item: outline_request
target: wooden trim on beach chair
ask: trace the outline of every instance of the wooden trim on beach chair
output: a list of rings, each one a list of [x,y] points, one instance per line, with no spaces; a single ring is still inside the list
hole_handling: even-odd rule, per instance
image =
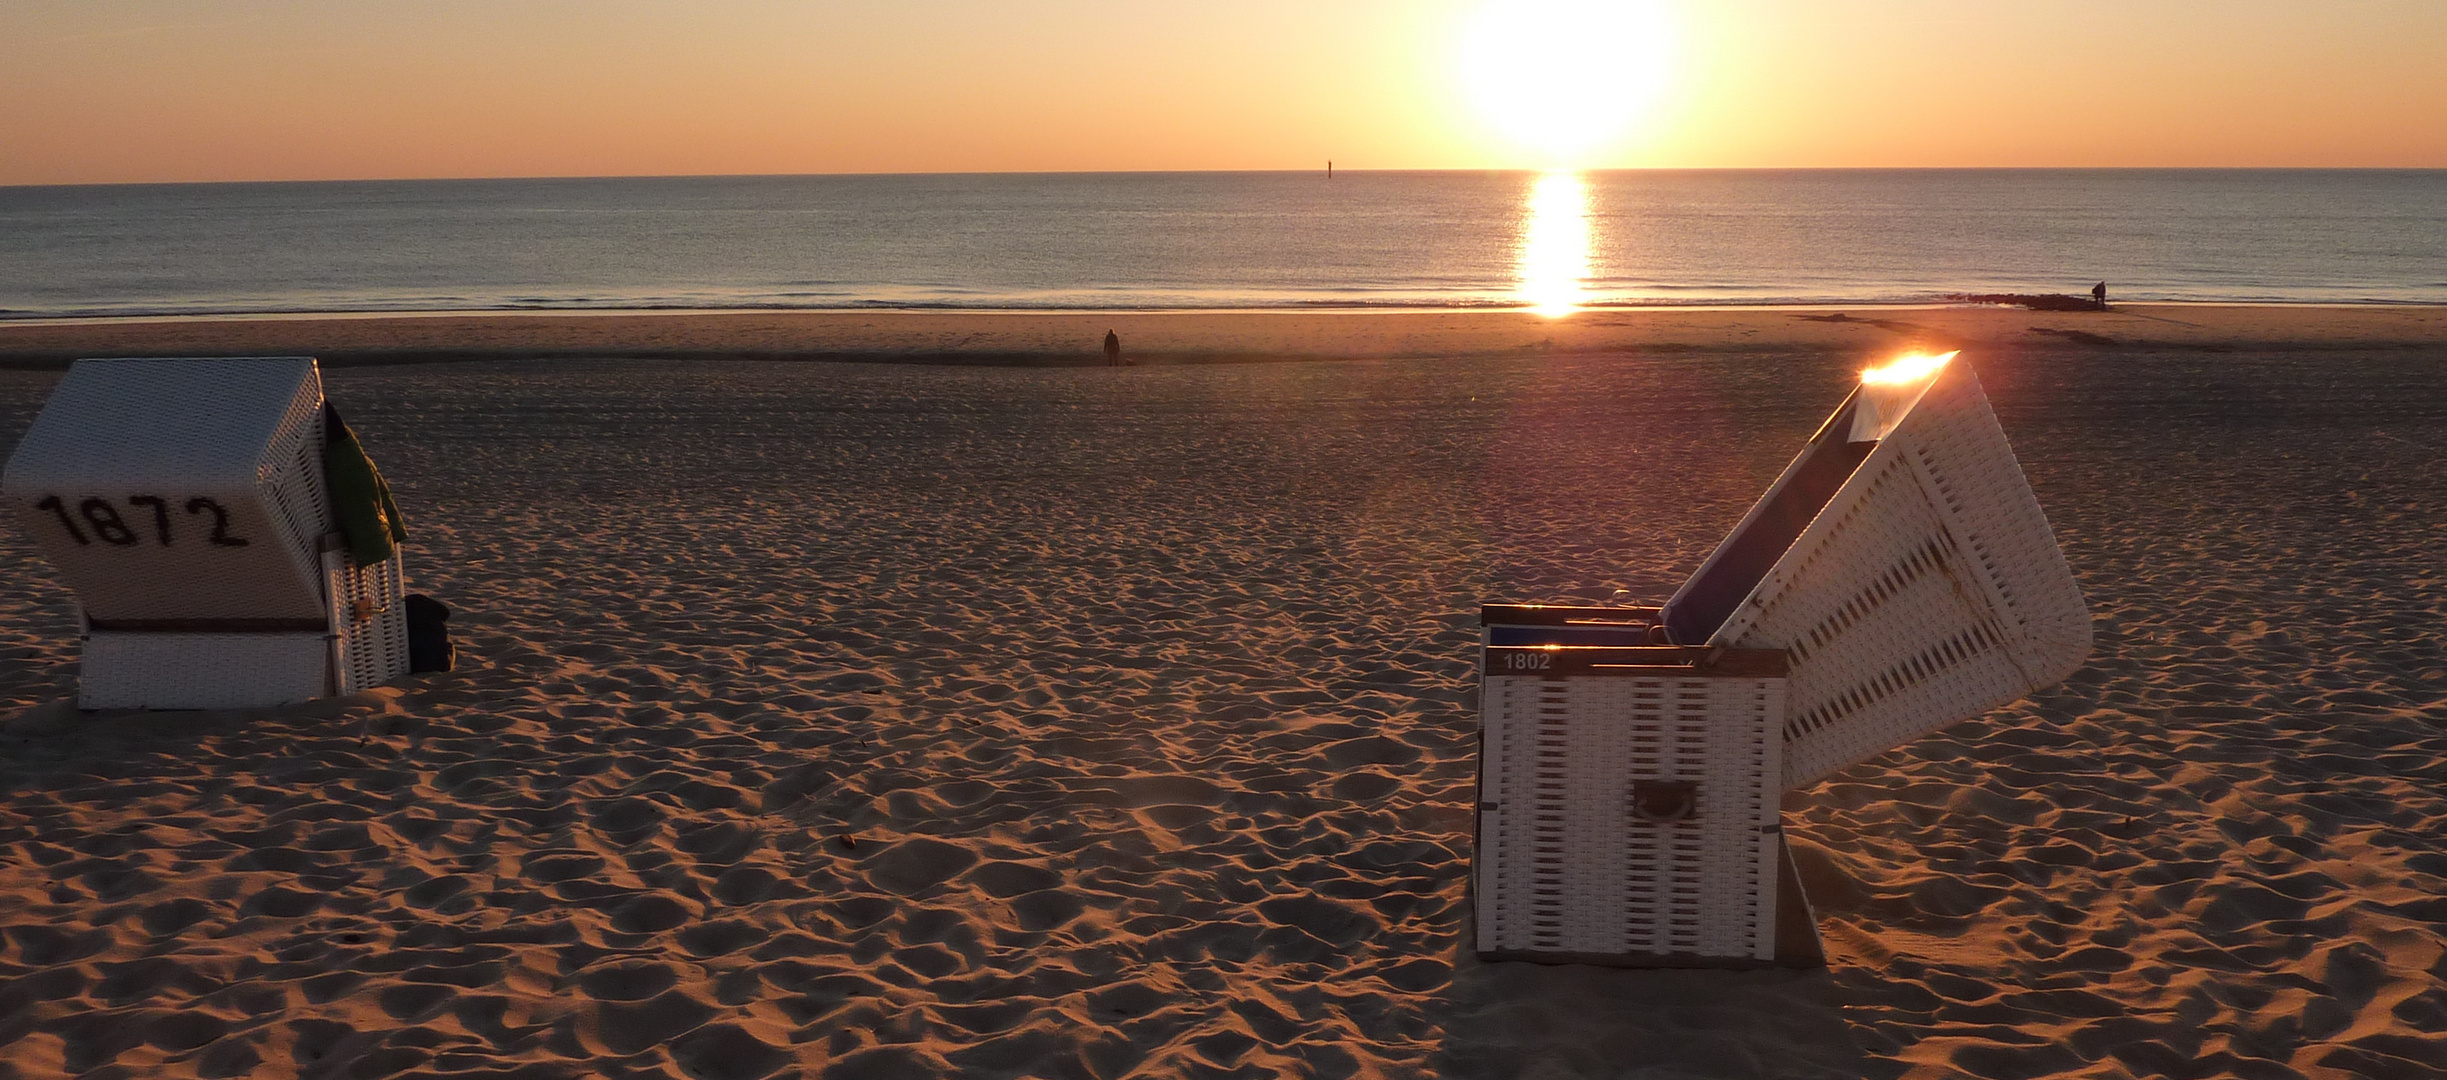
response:
[[[1487,604],[1482,606],[1479,621],[1482,626],[1508,625],[1523,626],[1605,625],[1617,626],[1654,625],[1661,620],[1661,608],[1655,607],[1588,606],[1532,604]]]

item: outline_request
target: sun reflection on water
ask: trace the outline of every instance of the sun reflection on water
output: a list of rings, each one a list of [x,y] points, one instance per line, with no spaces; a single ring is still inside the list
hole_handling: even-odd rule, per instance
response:
[[[1576,312],[1586,297],[1584,283],[1590,272],[1591,234],[1587,185],[1578,173],[1561,171],[1541,174],[1529,188],[1519,246],[1519,296],[1535,313],[1552,318]]]

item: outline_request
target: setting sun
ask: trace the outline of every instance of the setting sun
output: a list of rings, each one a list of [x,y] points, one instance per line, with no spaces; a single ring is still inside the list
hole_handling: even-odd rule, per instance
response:
[[[1588,157],[1631,134],[1650,113],[1671,78],[1672,26],[1664,5],[1656,0],[1492,0],[1463,24],[1460,62],[1470,101],[1493,130],[1519,150],[1542,156],[1545,164],[1569,167],[1588,164]]]

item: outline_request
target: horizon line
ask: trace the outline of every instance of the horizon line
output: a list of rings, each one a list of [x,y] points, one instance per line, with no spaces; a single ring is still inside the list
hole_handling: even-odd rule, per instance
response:
[[[364,183],[459,183],[517,181],[792,179],[1031,176],[1042,177],[1088,176],[1327,175],[1322,165],[1316,168],[1186,169],[1096,169],[691,173],[524,174],[424,177],[412,176],[186,180],[130,180],[34,183],[0,183],[0,189]],[[2228,165],[2010,166],[1944,165],[1882,166],[1625,166],[1566,168],[1519,166],[1495,167],[1350,168],[1337,165],[1331,171],[1334,176],[1369,174],[1535,174],[1553,172],[1589,173],[1954,172],[2405,172],[2447,172],[2447,166]]]

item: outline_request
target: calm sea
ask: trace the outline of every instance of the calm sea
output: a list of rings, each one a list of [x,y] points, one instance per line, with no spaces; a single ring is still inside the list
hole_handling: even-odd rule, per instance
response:
[[[2151,170],[1606,171],[1579,175],[1442,172],[945,175],[346,182],[0,188],[0,318],[229,312],[668,308],[946,308],[1103,309],[1722,304],[1920,301],[1973,292],[2081,292],[2103,278],[2117,299],[2327,302],[2447,302],[2447,171]]]

